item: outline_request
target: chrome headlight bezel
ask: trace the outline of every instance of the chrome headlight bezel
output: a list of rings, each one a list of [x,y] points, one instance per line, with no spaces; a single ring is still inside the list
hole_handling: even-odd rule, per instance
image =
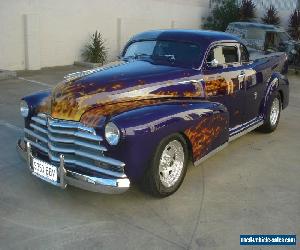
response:
[[[21,115],[25,118],[28,117],[29,113],[29,107],[26,101],[22,100],[21,99],[20,106],[20,111]]]
[[[108,122],[105,127],[105,138],[108,143],[113,146],[117,145],[119,143],[121,135],[119,128],[112,122]]]

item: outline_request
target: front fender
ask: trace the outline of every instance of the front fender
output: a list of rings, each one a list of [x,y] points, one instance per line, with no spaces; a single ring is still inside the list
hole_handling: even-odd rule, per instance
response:
[[[51,104],[51,90],[50,89],[46,90],[40,91],[30,95],[23,97],[22,100],[26,101],[26,102],[29,107],[29,113],[28,117],[25,118],[25,127],[27,127],[32,116],[36,115],[38,113],[43,113],[50,114]]]
[[[197,161],[207,153],[228,140],[229,131],[228,126],[228,113],[226,108],[222,104],[204,101],[179,100],[181,101],[172,101],[155,105],[139,108],[118,114],[110,119],[122,130],[123,137],[119,145],[109,148],[107,154],[126,163],[126,175],[132,180],[137,180],[141,177],[151,161],[153,155],[157,146],[162,139],[167,136],[174,133],[181,133],[186,137],[191,149],[191,154],[193,161]]]

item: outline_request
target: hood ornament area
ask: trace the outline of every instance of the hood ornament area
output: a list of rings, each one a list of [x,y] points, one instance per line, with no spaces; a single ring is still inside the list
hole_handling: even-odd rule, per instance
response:
[[[68,74],[64,76],[64,80],[66,81],[70,81],[86,76],[103,70],[104,68],[102,67],[98,67],[100,68],[97,68],[89,70],[81,71],[73,73]]]

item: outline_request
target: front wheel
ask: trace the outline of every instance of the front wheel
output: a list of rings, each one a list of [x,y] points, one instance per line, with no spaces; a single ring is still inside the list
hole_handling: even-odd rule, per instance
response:
[[[183,136],[179,134],[173,134],[163,139],[158,146],[149,167],[148,168],[145,173],[142,184],[145,190],[155,196],[164,197],[168,196],[176,192],[182,183],[186,173],[187,168],[188,156],[188,149],[187,144]]]
[[[277,127],[279,122],[282,104],[281,103],[281,99],[279,93],[276,93],[271,97],[270,104],[267,109],[266,118],[263,125],[260,128],[259,126],[259,130],[266,133],[270,133],[274,131]]]

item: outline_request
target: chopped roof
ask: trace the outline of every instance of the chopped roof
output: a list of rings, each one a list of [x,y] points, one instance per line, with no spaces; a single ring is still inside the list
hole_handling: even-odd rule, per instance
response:
[[[231,40],[238,41],[239,41],[239,38],[231,34],[223,32],[212,31],[202,30],[187,30],[172,29],[168,30],[153,30],[140,33],[132,37],[130,41],[129,42],[137,41],[142,40],[172,40],[190,42],[201,43],[205,42],[206,43],[210,43],[215,41],[224,40],[233,41]]]

